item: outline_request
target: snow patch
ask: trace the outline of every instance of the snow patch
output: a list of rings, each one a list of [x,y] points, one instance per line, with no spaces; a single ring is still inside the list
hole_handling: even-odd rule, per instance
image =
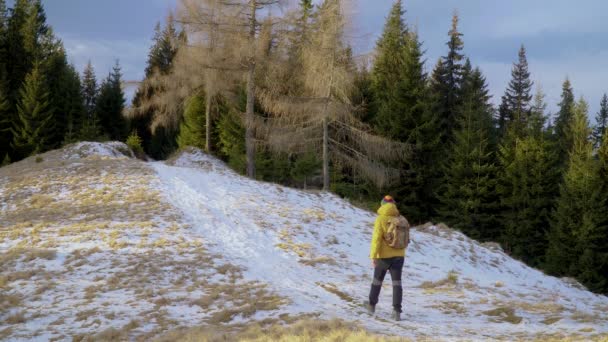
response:
[[[124,143],[116,141],[106,142],[102,143],[96,142],[81,142],[71,145],[70,145],[63,149],[63,159],[69,160],[78,159],[83,159],[89,157],[127,158],[134,158],[134,155],[130,148]]]

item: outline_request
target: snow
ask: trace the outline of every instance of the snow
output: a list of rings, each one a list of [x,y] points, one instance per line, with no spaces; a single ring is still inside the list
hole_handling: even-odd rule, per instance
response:
[[[93,142],[80,142],[70,145],[64,149],[64,159],[68,160],[75,159],[79,159],[89,157],[124,158],[129,158],[133,157],[133,153],[127,145],[121,142],[114,141],[105,143]]]
[[[236,302],[223,297],[206,307],[192,304],[216,288],[239,287],[250,282],[268,285],[270,291],[288,300],[276,310],[260,310],[250,317],[235,315],[229,323],[242,323],[281,315],[318,314],[322,318],[338,318],[356,322],[374,332],[420,339],[447,340],[532,339],[548,335],[590,338],[598,334],[608,334],[608,297],[593,294],[568,281],[548,276],[511,258],[499,249],[479,244],[460,233],[440,226],[429,225],[413,229],[404,269],[404,313],[402,322],[390,322],[391,300],[390,275],[386,277],[375,317],[367,316],[361,305],[367,296],[373,271],[368,255],[375,214],[354,207],[335,195],[321,192],[306,192],[248,179],[232,171],[222,162],[195,149],[189,149],[167,162],[146,163],[129,158],[123,143],[78,143],[59,151],[58,157],[65,162],[63,173],[43,183],[41,178],[29,182],[0,170],[0,198],[7,202],[0,205],[0,256],[22,246],[56,249],[56,258],[27,260],[19,259],[5,269],[0,269],[0,280],[14,272],[35,270],[41,272],[28,279],[9,281],[7,295],[20,295],[23,301],[22,306],[0,313],[0,340],[5,329],[13,329],[5,336],[9,340],[45,341],[80,334],[94,334],[111,327],[119,329],[135,319],[140,323],[131,336],[159,331],[159,322],[155,315],[160,312],[170,323],[169,328],[198,325],[221,310],[238,309]],[[83,209],[62,220],[40,223],[41,242],[27,236],[36,229],[37,222],[13,222],[30,195],[43,188],[54,201],[45,209],[78,207]],[[116,191],[105,204],[113,212],[110,218],[104,218],[106,211],[88,212],[89,192],[109,188]],[[512,308],[522,322],[513,324],[483,312],[503,307]],[[26,311],[27,322],[9,325],[3,320],[22,309]],[[446,278],[451,272],[457,276],[456,284],[436,285],[430,284]],[[218,271],[227,264],[240,267],[236,274]],[[112,247],[109,243],[112,233],[123,247]],[[54,284],[39,295],[40,288],[49,281]],[[127,202],[140,193],[146,194],[137,202]],[[98,288],[90,299],[86,297],[89,288]],[[550,325],[543,321],[551,318],[560,319]],[[92,312],[80,320],[76,314]],[[46,240],[53,240],[53,247],[45,246]],[[92,214],[103,215],[91,221]]]
[[[484,247],[458,232],[432,226],[425,229],[414,229],[412,233],[413,242],[407,253],[404,275],[404,321],[400,323],[388,322],[382,319],[370,319],[359,306],[368,293],[372,272],[368,255],[374,215],[355,208],[336,196],[325,193],[309,193],[247,179],[234,173],[219,161],[197,151],[183,154],[171,166],[155,162],[154,167],[162,181],[161,191],[173,206],[180,208],[196,234],[203,236],[214,246],[213,250],[234,263],[246,267],[245,277],[267,283],[293,302],[281,310],[289,314],[316,312],[322,313],[324,317],[335,317],[358,321],[371,330],[412,337],[430,336],[449,339],[456,338],[473,339],[480,338],[480,334],[497,337],[517,333],[560,333],[575,332],[584,326],[592,326],[596,332],[608,332],[606,313],[596,309],[608,305],[608,298],[573,287],[562,280],[548,276],[509,257],[505,253]],[[518,324],[490,322],[484,311],[507,305],[514,302],[533,305],[546,304],[560,304],[566,312],[582,312],[597,316],[599,323],[583,325],[567,316],[550,326],[540,322],[547,316],[516,309],[516,314],[524,319]],[[436,281],[446,277],[449,272],[456,272],[460,283],[469,285],[428,295],[420,286],[423,282]],[[380,318],[390,317],[391,289],[385,285],[378,309]],[[464,312],[453,315],[431,308],[449,301],[463,303]],[[304,265],[303,259],[326,257],[335,260],[335,264],[318,264],[314,267]],[[279,247],[281,243],[306,246],[304,256]],[[335,288],[346,296],[336,295],[326,288]],[[437,332],[437,324],[451,328]],[[338,244],[327,243],[336,236]]]

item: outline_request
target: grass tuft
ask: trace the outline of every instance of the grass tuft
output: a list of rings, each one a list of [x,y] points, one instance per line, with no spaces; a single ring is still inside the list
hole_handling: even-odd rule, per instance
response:
[[[516,315],[515,310],[511,307],[499,307],[494,309],[482,312],[486,315],[494,317],[491,321],[500,323],[503,322],[507,322],[513,324],[518,324],[522,321],[522,317]]]

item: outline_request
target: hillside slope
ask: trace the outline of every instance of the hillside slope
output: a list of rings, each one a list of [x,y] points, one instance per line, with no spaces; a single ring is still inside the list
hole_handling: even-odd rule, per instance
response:
[[[355,208],[336,196],[325,193],[309,193],[244,178],[231,171],[222,162],[192,149],[167,162],[144,163],[128,157],[128,152],[119,152],[125,145],[84,143],[42,155],[43,161],[28,160],[0,169],[0,339],[19,340],[81,337],[101,332],[144,340],[180,326],[230,324],[234,327],[252,320],[288,322],[299,317],[340,318],[358,323],[371,331],[419,339],[460,340],[559,338],[599,339],[608,336],[608,298],[595,295],[568,282],[545,275],[514,260],[492,246],[485,247],[448,228],[428,225],[414,229],[404,271],[404,320],[398,323],[390,321],[390,282],[385,282],[376,317],[368,317],[360,307],[369,289],[372,270],[367,256],[374,214]]]

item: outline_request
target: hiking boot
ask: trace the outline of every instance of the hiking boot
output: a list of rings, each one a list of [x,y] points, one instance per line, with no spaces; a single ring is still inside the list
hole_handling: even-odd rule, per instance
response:
[[[368,300],[364,302],[364,307],[365,307],[368,313],[368,314],[373,315],[375,312],[375,305],[371,305]]]
[[[391,318],[396,321],[400,321],[401,319],[400,312],[399,312],[395,310],[393,310]]]

